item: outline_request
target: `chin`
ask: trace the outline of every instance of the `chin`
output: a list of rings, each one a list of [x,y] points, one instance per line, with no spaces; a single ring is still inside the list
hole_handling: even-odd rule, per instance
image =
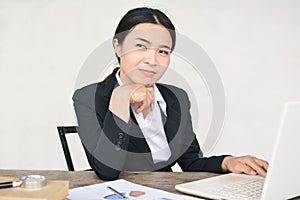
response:
[[[149,80],[145,79],[143,80],[141,80],[135,81],[135,83],[144,85],[149,86],[151,86],[157,82],[152,79],[151,80],[147,79]]]

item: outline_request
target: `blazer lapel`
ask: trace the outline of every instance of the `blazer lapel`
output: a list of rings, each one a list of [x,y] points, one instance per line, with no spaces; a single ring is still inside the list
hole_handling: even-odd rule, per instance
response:
[[[167,112],[167,118],[161,111],[162,115],[162,119],[163,119],[165,133],[169,144],[175,136],[178,130],[178,128],[180,124],[181,113],[180,112],[180,106],[178,100],[175,95],[170,89],[163,85],[159,84],[157,84],[157,86],[163,97],[167,105],[166,114]]]

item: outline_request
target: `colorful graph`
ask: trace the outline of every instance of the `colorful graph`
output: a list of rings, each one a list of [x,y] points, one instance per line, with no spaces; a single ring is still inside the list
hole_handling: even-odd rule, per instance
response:
[[[145,195],[146,193],[147,192],[139,191],[130,191],[129,194],[130,197],[135,197],[137,200],[139,196],[140,197],[141,197]],[[103,198],[106,200],[121,200],[123,199],[119,196],[115,194],[111,194],[106,196]],[[173,199],[166,198],[162,197],[164,198],[160,198],[159,200],[171,200]],[[123,195],[126,195],[126,193],[124,192],[120,193]]]

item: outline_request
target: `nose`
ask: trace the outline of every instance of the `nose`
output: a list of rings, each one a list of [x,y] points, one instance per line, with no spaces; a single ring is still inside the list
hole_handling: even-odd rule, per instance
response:
[[[157,55],[157,50],[153,48],[154,49],[149,49],[151,48],[147,49],[147,55],[145,59],[145,63],[149,65],[154,66],[158,64]]]

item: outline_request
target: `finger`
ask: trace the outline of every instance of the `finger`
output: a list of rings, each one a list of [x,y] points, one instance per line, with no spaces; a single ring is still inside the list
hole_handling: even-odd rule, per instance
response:
[[[258,165],[250,165],[252,166],[248,166],[253,170],[251,171],[257,172],[254,174],[258,174],[264,177],[266,176],[266,171],[264,170],[265,169]]]
[[[248,159],[247,159],[245,164],[252,168],[253,170],[254,171],[255,171],[262,176],[264,176],[265,178],[266,174],[266,170],[258,163],[256,158],[252,158],[252,157]]]
[[[136,113],[139,113],[150,108],[151,110],[152,99],[153,101],[153,96],[154,92],[153,87],[148,87],[142,86],[135,90],[134,92],[131,99],[131,103],[135,103],[137,106],[137,108],[135,110]]]
[[[153,89],[147,89],[147,98],[148,96],[151,100],[151,102],[154,96],[154,93]]]
[[[268,167],[268,163],[265,161],[255,158],[256,159],[254,159],[257,165],[255,165],[256,168],[255,169],[258,173],[259,174],[264,177],[266,176],[267,171]]]
[[[152,107],[153,97],[148,95],[147,98],[147,107],[148,105],[151,111],[152,109]]]
[[[152,91],[147,91],[147,96],[151,101],[151,103],[154,96],[154,92]]]
[[[146,108],[146,104],[145,101],[141,101],[136,103],[137,107],[135,110],[137,114],[141,112]]]
[[[266,172],[268,170],[268,166],[269,166],[268,162],[257,158],[255,158],[255,160],[259,165],[265,169]]]
[[[148,87],[146,88],[147,90],[147,96],[152,100],[154,96],[154,91],[153,87]]]
[[[153,86],[149,87],[146,87],[147,91],[151,94],[153,95],[154,91],[154,90]]]
[[[230,170],[228,170],[234,173],[239,173],[252,174],[256,174],[256,172],[254,172],[252,168],[243,163],[239,161],[236,163],[232,165],[234,166],[230,167]]]
[[[257,174],[255,170],[249,166],[242,163],[240,164],[235,168],[237,169],[239,173],[244,173],[250,175],[255,175]]]
[[[135,104],[142,102],[143,100],[144,102],[147,96],[147,91],[145,87],[143,86],[139,86],[141,87],[136,88],[131,92],[131,96],[130,103],[137,103]]]
[[[262,168],[261,167],[256,169],[257,173],[263,177],[266,177],[267,171],[266,171]]]

